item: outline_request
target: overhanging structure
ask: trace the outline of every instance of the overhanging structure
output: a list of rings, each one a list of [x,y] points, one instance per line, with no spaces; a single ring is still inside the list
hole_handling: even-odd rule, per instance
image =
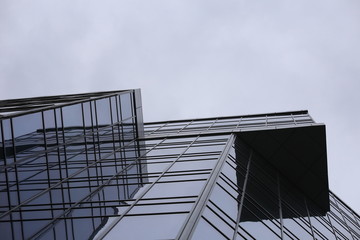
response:
[[[299,111],[194,119],[175,120],[144,123],[142,119],[142,104],[139,89],[0,101],[0,232],[3,239],[197,239],[360,239],[360,217],[328,189],[328,184],[325,125],[316,123],[306,111]]]

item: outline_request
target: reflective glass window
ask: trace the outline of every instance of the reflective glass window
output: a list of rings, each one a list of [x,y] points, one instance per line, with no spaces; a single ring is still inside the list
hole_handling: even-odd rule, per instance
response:
[[[200,191],[204,185],[205,181],[193,181],[189,182],[185,182],[165,183],[159,183],[154,185],[150,190],[144,197],[147,198],[165,197],[186,196],[190,196],[197,195],[201,192]]]
[[[193,240],[213,239],[220,239],[218,240],[224,239],[228,239],[216,226],[211,224],[203,218],[201,218],[192,237]]]
[[[110,102],[109,98],[104,98],[95,101],[96,109],[97,123],[98,127],[102,127],[108,125],[110,125],[112,122],[110,110]]]
[[[106,235],[105,239],[116,239],[120,237],[124,239],[142,240],[145,239],[174,239],[186,218],[186,214],[168,214],[164,215],[157,215],[131,216],[125,217]]]
[[[132,95],[129,93],[125,93],[120,95],[121,119],[124,120],[129,118],[133,116],[132,109]]]

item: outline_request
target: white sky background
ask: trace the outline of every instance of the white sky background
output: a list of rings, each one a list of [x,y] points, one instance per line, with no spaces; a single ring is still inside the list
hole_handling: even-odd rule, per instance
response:
[[[146,121],[248,114],[308,109],[314,120],[327,124],[328,155],[330,188],[356,211],[360,214],[360,158],[360,124],[360,2],[356,0],[326,0],[310,1],[262,0],[256,1],[234,0],[170,0],[89,1],[62,0],[56,1],[40,0],[25,1],[1,0],[0,5],[0,98],[4,99],[95,91],[142,88],[144,116]]]

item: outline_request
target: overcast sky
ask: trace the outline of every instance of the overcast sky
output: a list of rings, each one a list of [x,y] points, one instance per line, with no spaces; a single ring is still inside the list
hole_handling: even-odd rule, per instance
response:
[[[142,88],[145,121],[247,114],[307,109],[316,121],[327,124],[328,161],[330,188],[356,211],[360,213],[359,171],[360,167],[360,109],[360,0],[303,0],[299,1],[273,0],[246,1],[242,0],[136,0],[93,1],[2,0],[0,4],[0,98],[4,99],[95,91]]]

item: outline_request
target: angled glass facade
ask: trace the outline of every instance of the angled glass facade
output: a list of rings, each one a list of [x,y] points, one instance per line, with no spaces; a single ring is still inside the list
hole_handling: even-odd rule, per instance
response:
[[[0,231],[4,239],[311,239],[360,239],[360,217],[328,189],[325,126],[314,121],[307,111],[300,111],[265,114],[143,123],[140,90],[121,91],[0,101],[1,126],[0,147],[1,172],[0,185]]]

